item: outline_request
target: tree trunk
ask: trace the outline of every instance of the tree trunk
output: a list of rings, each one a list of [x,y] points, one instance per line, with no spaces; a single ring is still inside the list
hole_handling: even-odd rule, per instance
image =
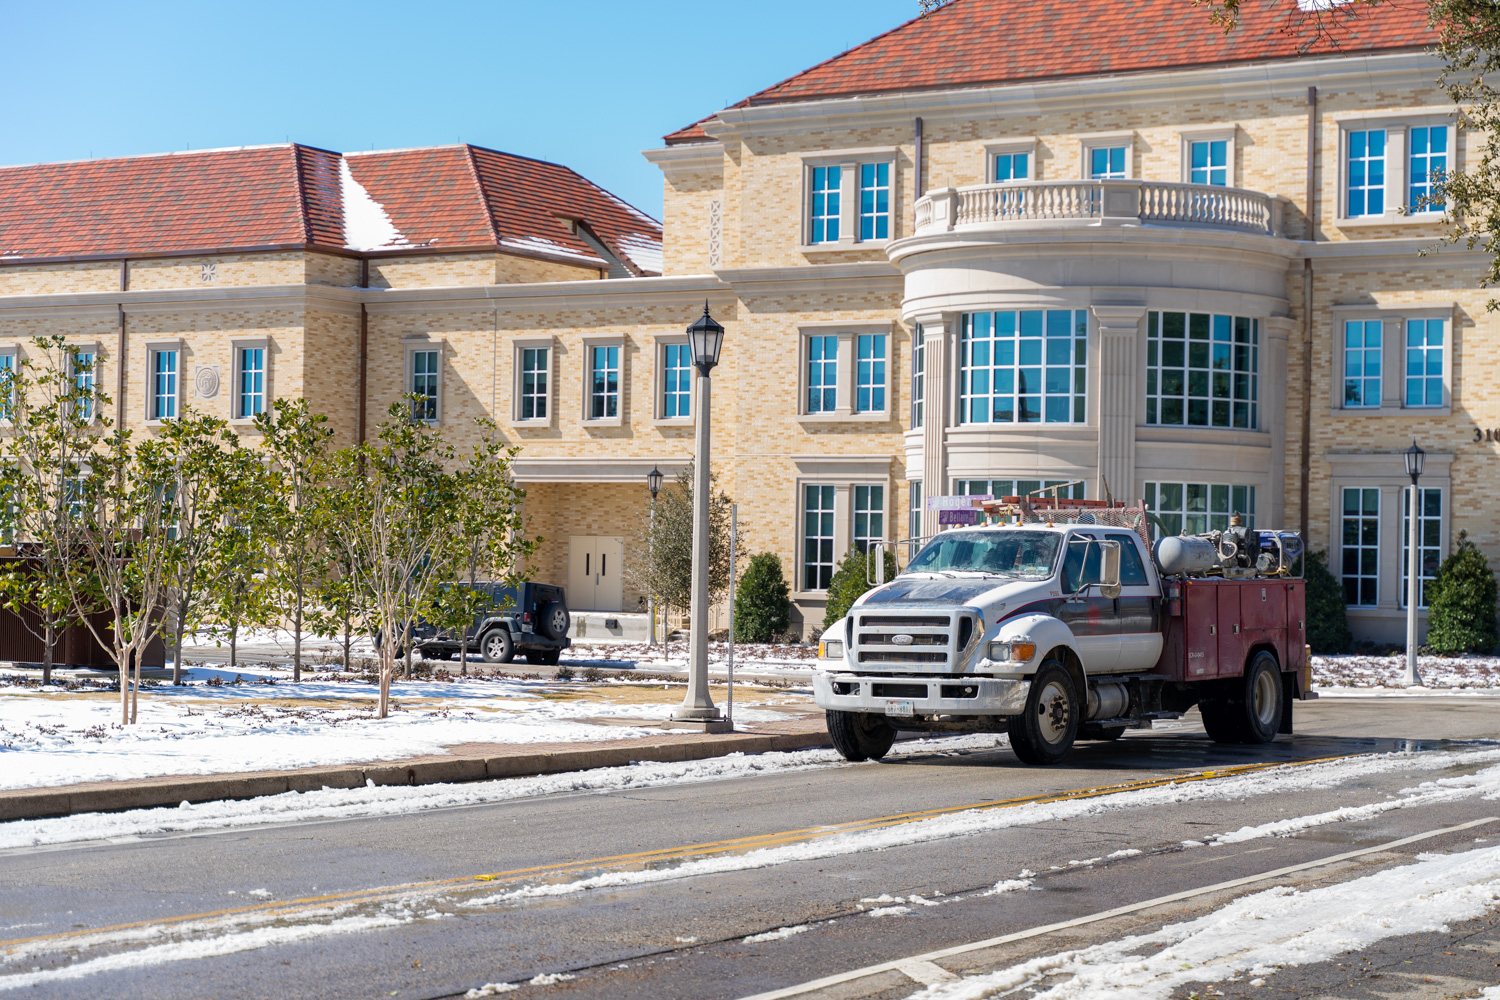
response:
[[[408,622],[404,630],[404,679],[410,680],[412,676],[412,668],[413,652],[411,639],[412,637],[412,623]]]
[[[126,726],[130,724],[130,699],[129,695],[130,677],[128,653],[122,652],[115,656],[121,694],[121,725]]]
[[[343,667],[346,672],[351,668],[351,646],[352,642],[351,627],[351,616],[346,614],[343,619]]]
[[[134,677],[132,686],[130,720],[132,725],[138,721],[138,701],[141,682],[141,661],[143,657],[143,650],[132,649],[130,659],[133,669]]]
[[[176,686],[182,685],[182,676],[181,653],[185,631],[185,622],[189,599],[185,596],[179,603],[172,653],[174,666],[172,684]]]
[[[389,711],[391,679],[395,668],[393,650],[394,636],[384,643],[380,652],[380,667],[378,712],[376,716],[380,719],[386,719]]]
[[[301,677],[301,644],[303,620],[303,595],[301,583],[299,578],[296,594],[296,607],[294,619],[294,644],[293,677],[294,683],[300,683]]]
[[[228,665],[230,669],[234,669],[237,665],[237,642],[238,624],[236,623],[231,625],[230,640],[230,660]]]
[[[42,687],[50,685],[54,658],[54,649],[56,632],[53,625],[50,621],[45,625],[44,644],[44,658],[42,668]]]

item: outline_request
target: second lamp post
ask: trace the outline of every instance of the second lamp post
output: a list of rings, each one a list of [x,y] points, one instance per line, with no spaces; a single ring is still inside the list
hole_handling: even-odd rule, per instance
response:
[[[695,380],[697,391],[694,401],[695,443],[693,496],[693,535],[691,580],[690,646],[687,694],[672,718],[684,722],[701,724],[705,731],[726,731],[730,725],[711,701],[708,684],[708,641],[710,526],[710,449],[711,371],[718,363],[725,328],[711,318],[706,301],[703,316],[687,329],[690,352],[699,375]]]

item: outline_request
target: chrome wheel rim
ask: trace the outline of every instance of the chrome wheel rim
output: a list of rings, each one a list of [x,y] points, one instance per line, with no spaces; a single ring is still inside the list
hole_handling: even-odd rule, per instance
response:
[[[1038,730],[1044,741],[1051,745],[1061,743],[1066,737],[1071,712],[1068,695],[1057,681],[1047,682],[1038,699]]]
[[[504,645],[503,640],[497,636],[490,638],[486,645],[486,655],[497,658],[504,652]]]
[[[1256,678],[1254,693],[1254,706],[1257,718],[1262,726],[1269,726],[1276,721],[1276,687],[1277,679],[1271,670],[1262,670]]]

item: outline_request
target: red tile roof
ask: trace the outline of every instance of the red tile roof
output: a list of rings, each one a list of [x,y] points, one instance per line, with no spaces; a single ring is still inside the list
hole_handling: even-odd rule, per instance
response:
[[[1182,0],[953,0],[924,18],[917,18],[733,105],[737,107],[897,91],[970,87],[1017,82],[1289,59],[1310,55],[1420,49],[1437,40],[1427,23],[1427,4],[1408,0],[1371,7],[1356,5],[1325,10],[1320,20],[1299,9],[1295,0],[1243,0],[1241,25],[1227,36],[1210,23],[1207,10]],[[706,140],[703,120],[664,137],[669,144]]]
[[[608,265],[573,229],[572,219],[580,221],[635,274],[660,273],[661,224],[566,167],[469,145],[347,154],[294,144],[0,168],[0,260],[135,256],[201,251],[304,246],[349,250],[493,248],[501,252],[543,256],[603,267]]]

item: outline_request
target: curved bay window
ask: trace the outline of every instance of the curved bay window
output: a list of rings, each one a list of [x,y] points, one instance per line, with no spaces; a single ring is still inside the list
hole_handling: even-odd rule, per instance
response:
[[[1193,426],[1258,429],[1258,382],[1259,320],[1250,318],[1192,313],[1148,311],[1146,423],[1150,425]]]
[[[960,423],[1080,423],[1086,420],[1087,348],[1087,310],[1018,310],[964,315],[961,336]]]

